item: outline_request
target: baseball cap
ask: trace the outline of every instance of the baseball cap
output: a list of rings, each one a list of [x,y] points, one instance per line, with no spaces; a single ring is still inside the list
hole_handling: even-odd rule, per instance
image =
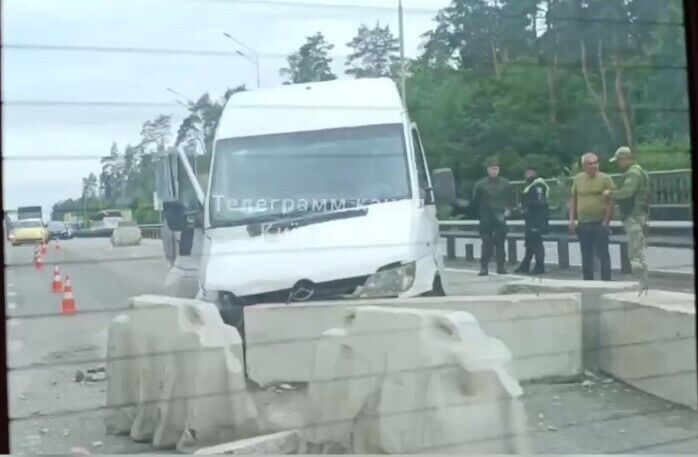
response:
[[[498,166],[500,165],[500,162],[498,158],[496,157],[490,157],[485,163],[485,167]]]
[[[632,152],[630,148],[626,146],[623,146],[618,149],[615,153],[614,157],[610,158],[610,162],[616,162],[619,158],[626,157],[630,157],[632,156]]]

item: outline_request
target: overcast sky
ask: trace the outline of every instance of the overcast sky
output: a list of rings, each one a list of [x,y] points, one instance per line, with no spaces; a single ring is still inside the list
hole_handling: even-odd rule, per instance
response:
[[[335,47],[335,73],[342,75],[347,46],[360,24],[388,23],[397,36],[397,0],[126,0],[2,0],[2,61],[4,208],[10,209],[25,205],[41,204],[47,211],[56,200],[80,196],[82,176],[99,171],[99,157],[107,154],[113,141],[121,145],[137,142],[142,123],[162,112],[173,115],[173,125],[177,125],[185,113],[165,87],[170,87],[192,99],[207,91],[216,97],[227,88],[243,84],[255,87],[255,66],[235,54],[236,45],[221,34],[227,32],[260,53],[262,87],[281,85],[279,69],[285,65],[285,56],[297,49],[308,36],[320,30]],[[450,0],[404,0],[407,56],[415,56],[421,42],[420,35],[432,27],[432,19],[439,8],[446,6]],[[141,48],[154,49],[201,51],[202,55],[175,53],[131,52]],[[61,50],[61,46],[120,48],[120,52],[97,50]],[[115,105],[52,104],[58,102],[115,102]]]

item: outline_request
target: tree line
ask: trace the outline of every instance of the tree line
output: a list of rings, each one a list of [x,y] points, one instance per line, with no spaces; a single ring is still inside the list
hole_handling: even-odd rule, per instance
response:
[[[504,176],[519,180],[526,164],[536,164],[545,177],[564,176],[575,172],[582,152],[598,151],[604,169],[611,170],[605,159],[620,145],[632,145],[647,169],[690,167],[689,128],[682,2],[678,0],[454,0],[434,16],[434,28],[423,34],[419,55],[407,62],[407,106],[411,117],[419,126],[431,168],[450,167],[455,171],[460,194],[466,197],[474,181],[484,174],[483,162],[496,154],[502,163]],[[207,93],[188,106],[190,114],[178,128],[176,137],[170,142],[170,117],[163,115],[143,125],[140,145],[126,145],[122,153],[115,144],[102,162],[101,176],[86,177],[81,198],[74,202],[77,206],[93,203],[97,194],[102,195],[102,206],[126,202],[133,208],[145,207],[152,199],[152,154],[185,141],[196,141],[210,155],[215,127],[227,98],[244,87],[228,90],[219,100],[213,101]],[[400,69],[398,40],[387,25],[361,25],[347,46],[351,51],[345,62],[345,73],[356,78],[390,77],[397,81]],[[279,72],[287,84],[334,80],[338,77],[332,70],[334,46],[319,32],[308,37]]]

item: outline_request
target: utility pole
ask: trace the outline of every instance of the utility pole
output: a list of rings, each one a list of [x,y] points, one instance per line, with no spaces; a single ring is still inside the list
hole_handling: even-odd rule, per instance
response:
[[[398,3],[399,24],[400,46],[400,56],[401,62],[400,67],[401,92],[404,106],[406,110],[407,103],[406,96],[406,73],[405,56],[404,33],[404,14],[401,0],[399,0]]]

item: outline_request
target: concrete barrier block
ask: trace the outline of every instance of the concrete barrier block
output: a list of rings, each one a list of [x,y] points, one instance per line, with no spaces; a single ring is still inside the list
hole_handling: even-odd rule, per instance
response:
[[[109,328],[107,375],[108,373],[107,402],[110,412],[106,419],[107,429],[112,433],[129,433],[134,440],[151,442],[155,448],[185,448],[252,436],[259,428],[257,412],[247,392],[242,363],[242,343],[236,329],[224,324],[214,304],[197,301],[158,296],[141,296],[131,299],[129,313],[116,319]]]
[[[285,431],[272,434],[259,436],[205,448],[201,448],[194,452],[194,455],[218,455],[222,454],[243,455],[270,455],[299,454],[301,450],[301,445],[299,435],[297,431]]]
[[[583,363],[584,368],[598,371],[599,367],[598,357],[599,339],[598,329],[601,306],[601,298],[604,294],[638,290],[639,286],[637,282],[607,281],[560,280],[544,278],[540,280],[525,279],[513,281],[505,284],[500,290],[500,294],[544,294],[577,293],[581,295]]]
[[[542,296],[530,295],[446,297],[423,297],[407,299],[367,300],[321,302],[283,305],[259,305],[245,308],[245,330],[247,342],[247,372],[249,377],[262,386],[282,382],[308,382],[315,346],[325,330],[342,326],[358,306],[377,306],[464,311],[474,315],[486,333],[502,341],[513,353],[513,371],[520,382],[556,378],[568,379],[580,376],[583,370],[582,363],[581,308],[579,294],[553,294]]]
[[[142,237],[140,228],[136,226],[119,226],[113,230],[111,237],[112,245],[116,247],[140,245]]]
[[[637,293],[608,294],[603,297],[599,331],[600,341],[599,361],[601,370],[620,380],[647,392],[675,403],[698,409],[698,399],[695,386],[696,376],[695,294],[660,291],[650,291],[647,296],[638,297]]]
[[[508,370],[512,355],[504,344],[484,333],[473,316],[464,312],[364,306],[357,308],[341,329],[330,330],[319,345],[308,394],[311,427],[306,439],[312,446],[335,444],[351,453],[362,454],[384,453],[509,452],[527,452],[528,446],[525,431],[525,416],[516,399],[522,394],[521,387]]]

